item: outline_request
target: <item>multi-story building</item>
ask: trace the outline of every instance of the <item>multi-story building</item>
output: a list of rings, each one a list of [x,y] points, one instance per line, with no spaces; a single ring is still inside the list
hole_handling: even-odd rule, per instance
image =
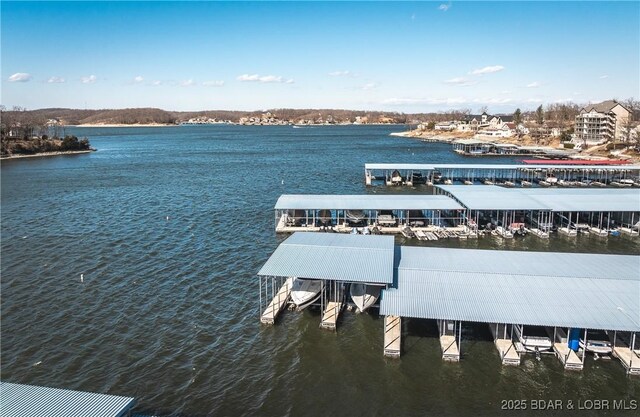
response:
[[[575,134],[577,140],[587,144],[598,144],[613,140],[622,138],[630,113],[627,109],[615,100],[608,100],[601,103],[588,105],[582,109],[575,119]]]

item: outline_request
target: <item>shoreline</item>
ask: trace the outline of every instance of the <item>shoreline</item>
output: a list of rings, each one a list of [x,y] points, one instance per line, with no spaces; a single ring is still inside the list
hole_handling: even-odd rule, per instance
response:
[[[67,127],[95,128],[103,128],[124,127],[165,127],[180,126],[175,124],[81,124],[79,125],[67,125]]]
[[[74,155],[90,153],[97,151],[94,149],[90,150],[68,151],[43,152],[34,154],[23,154],[7,156],[0,157],[0,160],[8,160],[30,158],[46,157],[53,156]]]

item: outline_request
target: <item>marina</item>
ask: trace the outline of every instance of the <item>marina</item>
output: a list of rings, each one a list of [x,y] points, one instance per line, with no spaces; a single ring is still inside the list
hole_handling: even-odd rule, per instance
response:
[[[453,152],[466,156],[535,156],[553,158],[567,158],[577,152],[572,150],[557,149],[541,146],[521,146],[516,144],[492,142],[484,140],[472,139],[459,139],[452,142]]]
[[[462,185],[439,185],[434,187],[435,195],[281,195],[275,206],[275,233],[293,233],[298,231],[364,234],[399,234],[407,238],[428,241],[450,238],[466,239],[486,235],[498,236],[509,239],[529,234],[547,240],[553,232],[574,238],[579,234],[591,234],[598,237],[621,236],[637,237],[640,229],[640,188],[596,188],[592,189],[576,188],[565,189],[553,188],[512,188],[496,186],[469,187]]]
[[[371,163],[365,164],[365,186],[382,185],[395,186],[439,185],[463,184],[468,185],[504,185],[514,187],[640,187],[640,165],[611,165],[543,163],[542,159],[536,164],[411,164]]]
[[[364,281],[383,286],[378,314],[384,317],[383,355],[398,358],[402,353],[402,319],[436,320],[443,361],[458,362],[463,356],[462,322],[484,322],[490,327],[501,362],[505,365],[519,365],[523,354],[555,354],[567,370],[582,370],[587,352],[585,348],[579,349],[578,338],[587,346],[589,330],[604,331],[612,341],[614,356],[619,358],[628,373],[637,373],[640,362],[635,343],[636,334],[640,331],[640,301],[637,296],[640,290],[640,277],[637,273],[640,256],[472,250],[401,246],[394,247],[392,237],[310,233],[294,233],[277,248],[258,273],[261,288],[274,278],[301,277],[327,281],[328,298],[337,284],[345,285]],[[334,299],[320,304],[321,324],[330,319],[334,330],[339,309]],[[273,305],[261,294],[260,305]],[[565,297],[568,293],[574,294],[570,300]],[[625,347],[623,337],[630,341]]]

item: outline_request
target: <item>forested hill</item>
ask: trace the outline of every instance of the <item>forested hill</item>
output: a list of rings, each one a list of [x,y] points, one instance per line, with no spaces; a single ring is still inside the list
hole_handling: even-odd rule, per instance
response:
[[[429,120],[433,114],[408,114],[393,112],[345,110],[335,109],[274,109],[254,112],[218,110],[191,112],[176,112],[153,108],[137,108],[90,110],[55,108],[33,110],[16,109],[3,111],[3,116],[13,120],[18,119],[29,124],[42,124],[54,119],[65,125],[100,124],[177,124],[195,120],[212,120],[238,123],[244,118],[264,118],[293,123],[303,122],[324,123],[413,123]]]

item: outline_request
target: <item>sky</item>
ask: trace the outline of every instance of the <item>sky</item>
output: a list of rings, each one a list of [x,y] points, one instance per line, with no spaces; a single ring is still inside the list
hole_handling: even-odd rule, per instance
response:
[[[258,110],[276,108],[322,108],[395,111],[403,113],[469,109],[475,112],[485,106],[492,112],[513,112],[516,108],[535,109],[538,105],[570,101],[584,103],[612,99],[640,98],[640,2],[188,2],[8,2],[1,1],[1,64],[0,103],[8,108],[20,106],[30,109],[55,107],[93,109],[108,108],[153,107],[177,111],[215,110]]]

